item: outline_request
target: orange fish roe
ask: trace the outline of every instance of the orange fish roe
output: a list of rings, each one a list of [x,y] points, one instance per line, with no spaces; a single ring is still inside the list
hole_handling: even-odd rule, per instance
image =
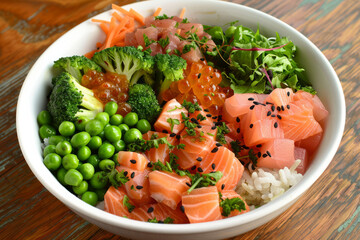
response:
[[[86,87],[93,90],[95,97],[101,101],[105,105],[107,102],[114,101],[118,103],[118,109],[117,113],[118,113],[124,116],[131,111],[131,106],[126,102],[128,99],[128,89],[129,91],[128,81],[124,75],[113,73],[108,72],[104,73],[98,72],[94,70],[89,70],[82,78],[81,84]]]
[[[225,99],[233,95],[233,90],[229,87],[221,87],[218,85],[222,82],[222,77],[220,71],[208,65],[205,60],[201,62],[193,63],[189,66],[185,72],[185,78],[171,84],[169,89],[165,91],[162,95],[163,100],[168,101],[174,98],[181,103],[185,100],[193,102],[198,102],[203,108],[207,108],[214,114],[218,114],[225,101]]]

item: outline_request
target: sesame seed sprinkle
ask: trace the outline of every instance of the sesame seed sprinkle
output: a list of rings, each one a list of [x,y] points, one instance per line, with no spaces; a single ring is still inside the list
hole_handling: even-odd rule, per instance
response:
[[[271,111],[268,111],[267,114],[267,116],[270,116],[271,115]]]
[[[212,130],[215,130],[216,128],[216,126],[211,127]]]
[[[237,130],[237,133],[240,133],[240,128],[237,128],[236,132]]]
[[[153,207],[149,207],[147,211],[148,213],[152,213],[154,210],[154,208]]]
[[[253,101],[255,99],[253,98],[248,98],[249,101]]]
[[[286,109],[290,109],[290,105],[285,106],[288,108]]]
[[[212,119],[217,119],[217,116],[213,116]]]
[[[180,206],[180,209],[183,213],[185,210],[184,206]]]
[[[276,117],[276,115],[274,114],[272,114],[271,117]]]
[[[271,108],[271,109],[274,113],[275,110],[275,108],[274,104]]]
[[[263,154],[262,157],[265,158],[267,157],[267,154]]]
[[[166,130],[162,130],[163,133],[168,133],[168,131]]]
[[[139,185],[135,187],[137,188],[136,189],[140,190],[144,187]]]
[[[196,160],[200,162],[202,161],[202,158],[200,157],[199,156]]]
[[[186,185],[190,187],[191,187],[191,184],[187,182],[186,181]]]
[[[201,73],[198,74],[198,79],[201,78]]]
[[[147,167],[151,168],[152,167],[152,163],[150,161],[147,165]]]
[[[255,105],[259,105],[260,103],[256,101],[253,101],[254,106]]]
[[[133,159],[129,161],[133,164],[136,164],[136,160]]]
[[[290,92],[287,92],[287,96],[290,96]]]
[[[253,124],[250,124],[250,128],[253,128]]]
[[[211,152],[214,153],[218,151],[218,147],[214,147],[216,148],[213,148]]]
[[[281,107],[282,112],[283,111],[285,111],[285,109],[283,105]]]
[[[124,171],[124,176],[127,176],[128,175],[128,171]]]
[[[211,166],[214,171],[216,166],[214,162]]]
[[[132,172],[131,174],[131,178],[134,178],[135,176],[135,172]]]
[[[269,157],[271,157],[271,155],[269,151],[266,152]]]
[[[257,145],[255,146],[259,148],[263,146],[261,144],[257,144],[259,145]]]
[[[279,115],[277,115],[277,118],[281,120],[283,118]]]
[[[255,106],[256,105],[252,105],[251,107],[250,105],[250,110],[253,110]]]
[[[222,184],[221,187],[222,191],[225,187],[225,184]]]
[[[193,170],[197,169],[196,168],[196,166],[194,166],[190,169]]]
[[[203,172],[203,169],[199,167],[197,168],[198,172]]]
[[[209,112],[209,109],[204,109],[205,112]]]
[[[171,133],[170,136],[171,137],[175,137],[177,135],[175,133]]]
[[[212,115],[210,114],[206,114],[207,117],[212,117]]]
[[[240,118],[238,116],[236,119],[236,122],[240,122]]]
[[[274,124],[275,129],[276,128],[278,127],[278,123],[276,121]]]
[[[280,106],[277,106],[277,110],[280,111],[281,111],[281,110]]]
[[[177,140],[180,140],[180,137],[182,136],[178,135],[176,137]]]
[[[221,147],[223,145],[220,143],[216,143],[217,148],[218,147]]]
[[[261,156],[261,152],[258,152],[257,155],[259,159]]]

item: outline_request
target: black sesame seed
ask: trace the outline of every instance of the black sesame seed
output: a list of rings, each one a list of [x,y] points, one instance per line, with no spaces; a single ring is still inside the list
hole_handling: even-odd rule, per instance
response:
[[[213,116],[212,119],[217,119],[217,116]]]
[[[140,190],[141,189],[144,187],[139,185],[135,187],[137,188],[136,189]]]
[[[209,112],[209,109],[204,109],[205,112]]]
[[[211,129],[214,130],[216,129],[216,126],[212,126]]]
[[[217,148],[218,147],[221,147],[223,145],[220,143],[216,143]]]
[[[190,187],[191,187],[191,184],[187,182],[186,181],[186,185]]]
[[[190,169],[193,170],[197,169],[196,168],[196,166],[194,166]]]
[[[222,184],[221,187],[222,191],[225,187],[225,184]]]
[[[259,159],[261,156],[261,152],[258,152],[257,155]]]
[[[286,109],[290,109],[290,105],[285,106],[288,108]]]
[[[202,126],[201,125],[197,125],[197,128],[202,128]]]
[[[149,213],[153,212],[154,210],[154,208],[153,207],[149,207],[147,211]]]
[[[207,117],[212,117],[212,115],[210,114],[206,114]]]
[[[200,162],[202,161],[202,158],[200,157],[199,156],[196,160]]]
[[[266,101],[266,104],[270,105],[274,104],[273,103]]]
[[[253,104],[257,105],[261,104],[259,102],[255,101],[254,100]]]
[[[267,116],[270,116],[271,115],[271,111],[268,111]]]
[[[240,133],[240,128],[237,128],[236,132],[237,130],[237,133]]]
[[[163,133],[168,133],[168,131],[166,130],[162,130]]]
[[[281,107],[282,112],[283,111],[285,111],[285,109],[283,105]]]
[[[275,111],[275,107],[274,104],[271,108],[272,111]]]
[[[131,174],[131,178],[134,178],[135,176],[135,172],[132,172]]]
[[[176,137],[177,140],[180,140],[180,137],[182,136],[178,135]]]
[[[175,137],[177,135],[175,133],[171,133],[170,136],[171,137]]]
[[[262,157],[265,158],[267,157],[267,154],[263,154]]]
[[[253,124],[250,124],[250,128],[253,128]]]
[[[219,115],[218,118],[219,121],[223,120],[222,119],[222,115]]]
[[[274,123],[274,127],[277,128],[278,127],[278,123],[276,123],[278,122]]]
[[[277,110],[280,111],[281,111],[281,110],[280,106],[277,106]]]
[[[211,166],[214,171],[216,166],[214,162]]]
[[[247,150],[250,149],[250,148],[245,145],[242,146],[242,147]]]
[[[180,206],[180,209],[183,213],[185,210],[184,206]]]
[[[203,172],[203,169],[199,167],[197,168],[198,172]]]
[[[240,122],[240,118],[238,116],[236,119],[236,122]]]
[[[133,164],[136,164],[136,160],[133,159],[129,161]]]
[[[147,165],[147,167],[151,168],[152,167],[152,163],[150,161]]]
[[[198,79],[201,78],[201,73],[198,74]]]
[[[248,98],[249,101],[253,101],[255,99],[253,98]]]
[[[263,146],[261,144],[257,144],[259,145],[257,145],[255,146],[259,148]]]
[[[256,105],[252,105],[251,107],[250,105],[250,110],[253,110],[255,106]]]
[[[271,155],[269,151],[266,151],[267,154],[270,158],[271,156]]]
[[[274,114],[272,114],[271,117],[276,117],[276,115]]]
[[[277,118],[281,120],[283,118],[279,115],[277,115]]]
[[[127,176],[128,175],[128,171],[124,171],[124,176]]]
[[[191,118],[191,121],[194,123],[199,124],[199,123],[195,118]]]
[[[161,224],[165,222],[161,220],[159,220],[158,223],[162,223]]]
[[[211,152],[214,153],[218,151],[218,147],[214,147],[216,148],[213,148]]]
[[[287,92],[287,96],[290,96],[290,92]]]
[[[204,61],[206,59],[204,58],[200,58],[201,61]]]

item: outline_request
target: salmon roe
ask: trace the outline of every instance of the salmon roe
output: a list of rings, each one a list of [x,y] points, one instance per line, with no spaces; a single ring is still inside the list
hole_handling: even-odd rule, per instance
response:
[[[211,113],[215,114],[219,114],[222,107],[224,105],[225,99],[233,95],[233,90],[229,87],[221,87],[218,85],[222,82],[222,77],[220,71],[208,65],[205,60],[200,62],[194,63],[187,67],[184,73],[185,77],[184,79],[174,82],[170,86],[170,88],[163,92],[162,96],[163,100],[168,101],[174,98],[181,103],[185,100],[192,102],[197,102],[204,108],[209,109]]]
[[[124,116],[131,111],[131,106],[126,102],[128,99],[128,93],[129,87],[127,78],[123,75],[108,72],[104,73],[93,70],[89,70],[85,75],[83,75],[81,84],[85,87],[92,89],[96,98],[101,101],[104,105],[108,102],[112,101],[117,102],[118,106],[118,113]]]

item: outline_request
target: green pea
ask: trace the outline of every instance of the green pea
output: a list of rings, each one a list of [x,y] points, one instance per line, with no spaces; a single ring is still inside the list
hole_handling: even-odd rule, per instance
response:
[[[93,136],[87,146],[92,150],[96,150],[102,145],[102,141],[101,137],[97,136]]]
[[[79,149],[77,153],[77,156],[80,161],[84,161],[88,159],[90,157],[91,153],[91,151],[89,147],[87,146],[83,146],[80,148]]]
[[[117,153],[113,155],[112,159],[115,163],[116,165],[118,162],[118,155],[120,154]]]
[[[97,114],[95,118],[95,119],[100,120],[103,124],[104,126],[109,123],[109,114],[106,112],[101,112]]]
[[[88,122],[85,127],[86,132],[88,132],[91,136],[95,136],[102,132],[104,128],[105,123],[104,125],[100,120],[96,119],[93,119]]]
[[[72,136],[75,132],[75,124],[69,121],[63,121],[59,126],[58,131],[59,129],[59,133],[63,136],[67,137],[68,136]]]
[[[65,175],[67,172],[67,170],[65,168],[61,167],[57,170],[57,175],[56,173],[58,181],[63,185],[67,185],[66,184],[64,180]]]
[[[98,165],[100,161],[100,158],[96,155],[91,155],[87,160],[87,162],[91,164],[91,166],[92,164],[94,168],[98,168]]]
[[[72,147],[70,143],[71,142],[66,141],[63,141],[59,142],[56,146],[56,153],[62,156],[64,156],[71,153],[72,151]]]
[[[121,129],[122,135],[123,137],[125,133],[130,129],[128,125],[124,124],[120,124],[119,127],[120,131]]]
[[[39,134],[42,140],[43,139],[48,138],[52,136],[56,135],[56,129],[53,127],[49,125],[42,125],[39,130]]]
[[[102,139],[106,138],[105,137],[105,135],[104,130],[97,135],[98,136]]]
[[[116,126],[120,125],[123,121],[123,116],[119,114],[114,114],[116,115],[111,116],[110,120],[110,124],[112,125],[116,125]]]
[[[89,163],[85,163],[80,166],[79,170],[83,176],[84,179],[87,180],[91,179],[95,172],[95,169],[93,165]]]
[[[111,116],[115,115],[118,109],[118,104],[116,102],[110,101],[111,102],[106,103],[104,109],[105,112],[109,114],[109,116]]]
[[[77,186],[83,181],[83,177],[81,173],[77,170],[75,169],[71,169],[67,171],[64,177],[64,182],[68,185],[73,186]]]
[[[55,148],[56,150],[56,146],[54,145],[48,145],[44,148],[43,155],[45,157],[50,153],[54,153],[56,152]]]
[[[100,159],[107,159],[112,157],[115,152],[115,148],[112,144],[108,143],[107,144],[106,142],[102,144],[98,150],[98,155]]]
[[[63,136],[59,135],[55,135],[50,137],[49,137],[48,141],[50,145],[54,145],[56,146],[59,142],[64,141],[67,139]]]
[[[102,171],[98,172],[96,172],[90,180],[90,185],[95,189],[100,189],[105,188],[108,182],[108,178],[106,173]]]
[[[103,159],[105,160],[101,160],[99,163],[99,168],[104,171],[110,171],[115,168],[115,162],[109,159]]]
[[[127,114],[124,118],[124,123],[128,125],[129,127],[133,127],[137,124],[138,120],[138,116],[137,113],[133,112],[131,112]]]
[[[62,164],[64,168],[68,170],[71,169],[75,169],[77,168],[79,164],[79,160],[76,155],[72,154],[68,154],[64,156],[62,160]]]
[[[111,142],[115,142],[121,139],[121,131],[119,127],[110,125],[106,127],[105,127],[104,131],[105,135],[105,138]]]
[[[37,117],[37,121],[39,125],[50,125],[52,121],[52,119],[51,115],[48,111],[44,110],[40,112]]]
[[[45,166],[50,170],[57,170],[61,165],[61,158],[58,154],[54,153],[50,153],[45,157],[43,163],[44,161]]]
[[[142,134],[144,134],[151,130],[151,126],[149,122],[145,119],[140,119],[142,120],[139,120],[136,126],[137,130],[138,128]]]
[[[84,193],[81,198],[83,201],[93,206],[95,206],[96,205],[98,201],[98,197],[96,193],[94,192],[88,191]]]
[[[138,130],[139,129],[133,128],[131,129],[125,133],[124,140],[126,144],[134,143],[137,139],[142,139],[142,135],[140,131]]]
[[[73,186],[72,189],[74,193],[78,195],[82,195],[84,193],[88,190],[88,183],[86,181],[82,181],[78,186]]]
[[[106,194],[107,190],[108,189],[105,188],[101,189],[96,189],[95,192],[97,194],[98,198],[99,201],[103,201],[104,199],[104,195]]]
[[[75,122],[75,126],[78,131],[84,131],[85,129],[86,124],[91,120],[87,117],[78,117],[76,121]]]
[[[113,145],[115,148],[115,152],[124,151],[126,146],[125,142],[123,140],[119,140],[115,142],[114,141]]]
[[[73,147],[78,148],[86,145],[90,142],[91,138],[90,134],[87,132],[80,132],[76,134],[71,138],[71,143]]]
[[[229,38],[231,38],[234,34],[237,27],[235,26],[230,26],[225,32],[225,36]]]

